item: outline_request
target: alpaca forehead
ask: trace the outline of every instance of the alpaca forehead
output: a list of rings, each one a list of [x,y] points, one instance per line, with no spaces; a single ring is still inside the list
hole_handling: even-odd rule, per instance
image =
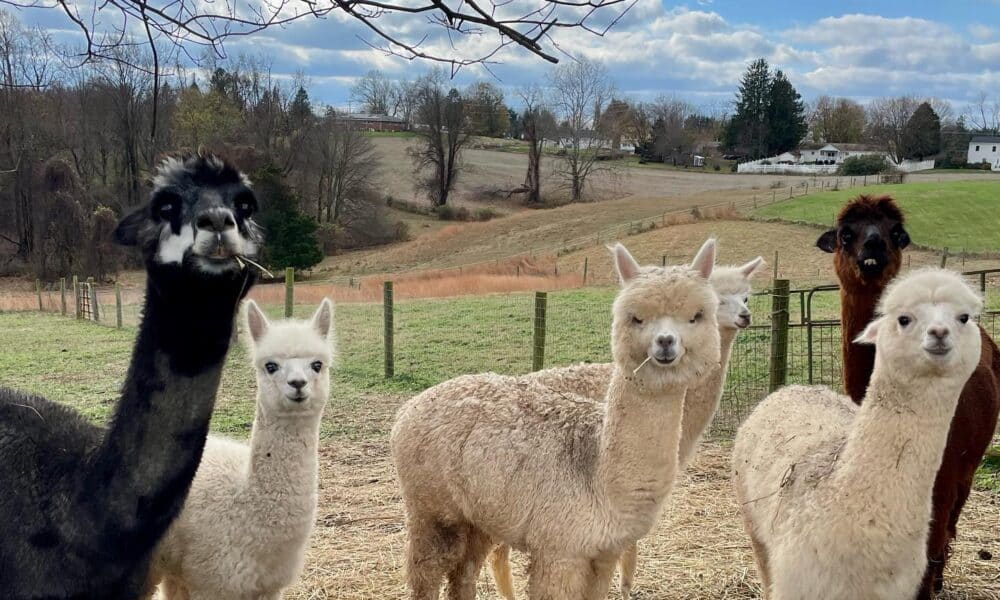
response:
[[[709,279],[709,281],[716,293],[720,295],[741,295],[751,292],[751,287],[750,282],[740,269],[740,267],[730,266],[732,267],[715,267]]]
[[[958,309],[975,313],[981,309],[982,303],[981,297],[958,274],[938,269],[930,269],[917,271],[891,284],[881,301],[881,312],[886,315],[908,310],[915,310],[922,305],[945,305]]]
[[[321,358],[329,361],[333,354],[332,343],[323,338],[307,323],[279,323],[271,323],[268,330],[261,339],[254,343],[253,353],[255,361],[271,358],[287,360],[297,358]]]
[[[646,317],[680,315],[689,320],[688,312],[700,310],[705,307],[714,305],[717,301],[717,297],[705,280],[693,275],[668,278],[646,279],[637,280],[621,293],[616,301],[617,312],[640,313]]]

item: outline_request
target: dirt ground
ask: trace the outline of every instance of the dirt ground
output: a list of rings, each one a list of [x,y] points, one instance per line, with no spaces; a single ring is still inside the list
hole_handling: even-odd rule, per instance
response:
[[[407,595],[402,570],[405,536],[402,507],[385,437],[380,435],[361,442],[329,442],[321,449],[321,493],[317,522],[302,581],[285,593],[288,599],[401,599]],[[640,560],[632,598],[672,600],[747,600],[759,597],[759,585],[747,537],[744,533],[729,479],[729,445],[705,442],[695,462],[681,478],[656,529],[640,543]],[[973,491],[959,525],[959,535],[947,573],[946,591],[938,600],[1000,600],[1000,496]],[[372,402],[367,420],[388,426],[399,398]],[[498,598],[486,571],[480,577],[478,598]],[[515,554],[515,574],[520,598],[524,598],[524,557]],[[978,556],[982,549],[991,553],[993,560],[984,560]],[[335,408],[326,418],[340,418]],[[621,597],[615,590],[609,597]]]

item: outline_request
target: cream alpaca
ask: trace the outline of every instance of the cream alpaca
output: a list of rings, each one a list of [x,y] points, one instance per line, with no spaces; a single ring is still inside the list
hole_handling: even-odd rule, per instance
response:
[[[689,389],[684,401],[678,471],[683,471],[693,456],[701,438],[717,411],[725,382],[728,363],[736,334],[751,324],[751,316],[747,303],[751,288],[751,279],[765,263],[761,256],[743,265],[714,268],[709,280],[720,300],[717,315],[721,344],[721,362],[719,368],[713,370],[702,385]],[[612,363],[586,364],[548,369],[523,376],[528,380],[535,381],[555,390],[582,395],[595,400],[603,400],[612,371]],[[509,547],[502,545],[494,550],[490,557],[490,567],[500,595],[509,600],[515,599],[509,560]],[[634,542],[625,551],[619,562],[621,577],[621,591],[624,598],[629,598],[637,562],[637,548]],[[645,272],[659,267],[644,267]]]
[[[226,438],[210,437],[183,511],[158,549],[151,574],[153,586],[162,579],[164,599],[218,600],[242,598],[279,599],[282,590],[296,581],[302,569],[305,549],[313,526],[317,500],[317,454],[320,419],[328,397],[329,367],[332,356],[330,337],[333,312],[332,302],[324,300],[310,321],[269,322],[254,302],[247,302],[247,321],[258,385],[256,414],[249,446]]]
[[[628,544],[649,532],[672,485],[676,471],[683,397],[688,387],[700,382],[720,359],[716,311],[718,300],[707,281],[714,262],[714,243],[689,268],[680,267],[643,272],[622,245],[615,246],[615,262],[623,287],[613,306],[612,351],[614,366],[605,406],[583,397],[555,392],[537,383],[493,374],[459,377],[425,391],[402,406],[391,436],[392,455],[400,479],[409,535],[407,573],[413,599],[437,598],[442,578],[448,577],[450,599],[473,599],[480,566],[496,542],[530,552],[529,594],[532,599],[604,598],[615,560]]]
[[[875,369],[861,407],[828,389],[793,386],[773,393],[758,406],[738,432],[733,453],[734,483],[767,598],[778,600],[902,599],[912,597],[925,569],[932,489],[959,394],[980,358],[981,336],[972,318],[981,308],[981,298],[956,274],[939,268],[915,272],[890,284],[881,301],[880,314],[856,340],[877,345]]]

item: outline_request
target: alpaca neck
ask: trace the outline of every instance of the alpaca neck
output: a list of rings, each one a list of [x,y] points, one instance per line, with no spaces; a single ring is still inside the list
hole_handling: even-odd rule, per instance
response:
[[[951,422],[964,382],[952,377],[926,378],[907,378],[891,372],[890,368],[881,365],[876,367],[865,401],[859,409],[836,464],[830,489],[837,490],[832,504],[852,511],[864,506],[864,524],[902,522],[908,525],[895,528],[874,527],[879,531],[891,529],[890,534],[909,535],[925,531],[930,517],[932,489],[942,458]]]
[[[875,366],[875,346],[855,344],[853,341],[874,318],[878,300],[884,288],[882,285],[852,286],[842,283],[840,292],[841,306],[843,373],[845,391],[855,403],[862,403]]]
[[[689,388],[684,399],[678,465],[678,470],[683,470],[693,455],[704,432],[711,422],[718,408],[726,379],[728,363],[738,330],[730,328],[720,328],[720,345],[721,355],[719,367],[713,370],[699,385]]]
[[[624,371],[616,365],[607,391],[607,412],[601,434],[597,471],[598,485],[604,496],[609,510],[623,526],[620,530],[630,542],[647,533],[660,509],[662,502],[671,489],[677,472],[680,431],[685,387],[652,391],[646,388],[628,371]]]
[[[248,491],[255,497],[254,506],[274,505],[291,522],[297,515],[306,518],[311,525],[317,487],[320,415],[280,416],[267,415],[258,400],[256,415],[250,439],[251,454],[248,477]],[[270,515],[270,510],[259,510],[257,514]]]
[[[231,335],[238,294],[200,294],[189,289],[167,296],[148,278],[142,321],[118,405],[101,445],[95,449],[81,475],[77,517],[108,537],[107,544],[127,556],[149,552],[181,508],[200,459]]]

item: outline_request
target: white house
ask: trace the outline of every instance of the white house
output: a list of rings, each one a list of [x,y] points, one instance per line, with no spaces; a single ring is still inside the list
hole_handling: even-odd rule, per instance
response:
[[[970,141],[967,156],[967,160],[969,164],[989,163],[993,171],[1000,171],[1000,136],[992,135],[974,135]]]
[[[834,173],[839,165],[848,158],[866,155],[880,155],[891,161],[889,153],[877,146],[865,144],[843,143],[802,143],[797,150],[786,152],[776,156],[745,162],[738,165],[738,173],[780,173],[825,174]],[[933,168],[934,160],[926,161],[904,161],[894,167],[900,170],[909,172]],[[996,143],[1000,145],[999,136]]]
[[[796,162],[800,164],[839,164],[849,157],[871,154],[875,154],[887,156],[886,152],[877,146],[865,144],[845,143],[802,143],[798,150],[799,158]]]

